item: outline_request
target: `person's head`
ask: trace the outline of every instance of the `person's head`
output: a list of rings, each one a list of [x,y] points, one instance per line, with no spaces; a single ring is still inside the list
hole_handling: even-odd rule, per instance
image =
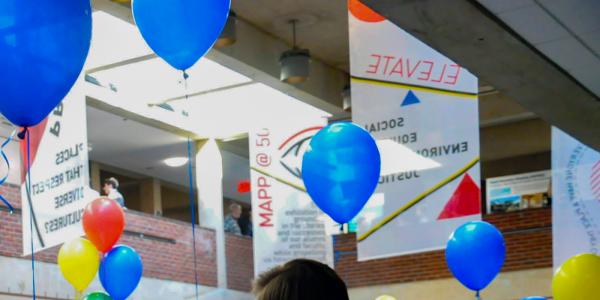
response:
[[[312,260],[298,259],[277,267],[263,274],[255,281],[253,292],[257,300],[303,300],[307,299],[314,300],[348,300],[349,298],[345,284],[337,274],[331,268],[324,264]]]
[[[114,189],[118,189],[119,185],[119,183],[117,179],[113,177],[112,177],[110,178],[109,178],[104,181],[103,190],[107,195]]]
[[[235,203],[231,204],[229,208],[231,216],[236,219],[238,219],[241,217],[242,211],[242,207],[238,204]]]

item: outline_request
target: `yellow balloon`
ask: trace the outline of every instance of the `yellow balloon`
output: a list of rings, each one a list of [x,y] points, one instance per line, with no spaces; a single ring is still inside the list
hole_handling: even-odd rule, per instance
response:
[[[580,254],[569,259],[557,270],[554,276],[552,284],[553,295],[555,300],[584,300],[600,299],[600,256],[593,254]]]
[[[384,295],[377,297],[376,300],[397,300],[396,298],[388,295]]]
[[[100,265],[100,256],[97,249],[95,247],[90,241],[82,238],[78,238],[64,244],[61,248],[58,254],[58,263],[62,273],[66,280],[79,292],[83,292],[95,277]]]

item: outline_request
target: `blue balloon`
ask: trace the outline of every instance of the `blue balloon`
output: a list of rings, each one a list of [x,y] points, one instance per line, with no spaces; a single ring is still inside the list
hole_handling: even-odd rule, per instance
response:
[[[141,279],[143,270],[142,260],[135,250],[128,246],[120,245],[116,246],[107,253],[101,263],[99,273],[100,280],[103,287],[114,300],[124,300],[131,295],[138,285]]]
[[[83,67],[90,47],[92,24],[90,0],[71,0],[67,1],[45,0],[0,0],[0,112],[16,126],[29,127],[38,124],[62,101],[77,79]]]
[[[505,244],[502,234],[497,228],[487,222],[479,221],[472,221],[464,224],[454,231],[447,244],[446,253],[446,259],[448,266],[455,277],[466,287],[474,291],[480,291],[490,284],[500,271],[504,262],[506,253]]]
[[[144,39],[154,52],[177,70],[186,70],[195,64],[213,45],[220,35],[226,23],[230,7],[230,0],[134,0],[132,6],[133,13],[135,21]]]
[[[547,300],[547,298],[546,297],[536,296],[532,296],[530,297],[523,298],[520,300]]]
[[[380,154],[376,142],[368,132],[353,123],[344,122],[331,124],[318,132],[312,139],[308,148],[303,157],[302,170],[302,177],[308,193],[319,208],[340,224],[346,223],[353,219],[362,209],[375,190],[380,175],[381,161]]]

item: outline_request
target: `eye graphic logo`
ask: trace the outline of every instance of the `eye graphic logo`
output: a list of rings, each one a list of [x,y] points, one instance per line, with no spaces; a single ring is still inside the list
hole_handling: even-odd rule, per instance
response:
[[[302,179],[302,174],[301,169],[303,156],[309,145],[312,138],[319,130],[323,128],[321,125],[317,127],[309,127],[294,134],[283,142],[278,148],[281,153],[280,164],[293,176],[299,179]]]

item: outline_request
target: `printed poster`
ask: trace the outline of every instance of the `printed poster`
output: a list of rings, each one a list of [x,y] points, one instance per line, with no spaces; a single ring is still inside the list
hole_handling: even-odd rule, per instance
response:
[[[468,221],[481,220],[478,97],[478,79],[467,70],[418,40],[357,0],[350,0],[349,4],[350,48],[352,84],[352,116],[355,123],[361,125],[377,139],[382,157],[382,175],[375,193],[357,219],[358,225],[358,257],[361,261],[445,248],[448,237],[459,226]]]
[[[79,86],[81,79],[66,97],[42,123],[30,129],[31,181],[31,189],[28,197],[26,174],[27,152],[25,139],[21,141],[22,181],[21,186],[23,237],[23,252],[25,256],[31,254],[31,224],[33,229],[34,253],[66,242],[84,234],[81,221],[84,208],[89,202],[98,197],[98,192],[89,189],[88,143],[87,138],[86,105],[85,96]],[[33,217],[30,221],[30,203],[33,208]]]
[[[600,153],[588,147],[557,128],[552,128],[552,180],[553,202],[552,207],[553,229],[553,249],[554,269],[558,268],[568,259],[573,256],[584,253],[591,253],[600,254]]]
[[[551,203],[551,170],[541,171],[486,179],[487,213],[501,213],[533,208],[549,207]]]
[[[249,133],[250,151],[252,207],[254,236],[253,234],[255,275],[258,275],[276,266],[297,258],[308,258],[333,266],[333,242],[329,233],[331,221],[313,202],[305,190],[301,176],[302,157],[308,146],[312,137],[326,124],[324,119],[313,119],[298,121],[291,120],[286,123],[254,130]]]

